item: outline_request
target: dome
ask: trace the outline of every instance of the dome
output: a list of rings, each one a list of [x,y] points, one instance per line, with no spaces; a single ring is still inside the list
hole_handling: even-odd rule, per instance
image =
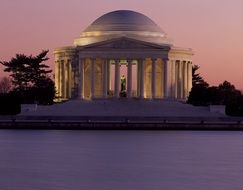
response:
[[[74,45],[81,46],[90,44],[115,38],[122,37],[126,37],[135,39],[149,42],[159,44],[169,44],[166,35],[160,27],[153,21],[148,17],[140,13],[134,11],[126,10],[118,10],[105,14],[97,19],[89,26],[82,32],[79,38],[75,39]]]
[[[93,22],[85,31],[85,32],[94,31],[139,31],[162,32],[162,31],[158,26],[158,25],[154,23],[151,19],[144,15],[140,13],[128,10],[120,10],[116,11],[110,12],[100,17]]]

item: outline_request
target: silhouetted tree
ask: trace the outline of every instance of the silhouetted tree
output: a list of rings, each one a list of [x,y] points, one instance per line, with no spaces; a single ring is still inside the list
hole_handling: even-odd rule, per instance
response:
[[[9,92],[9,93],[0,94],[0,115],[15,115],[19,113],[20,113],[21,109],[19,95],[13,92]]]
[[[190,104],[192,104],[198,106],[206,106],[207,104],[207,87],[200,85],[196,86],[193,86],[190,92],[187,102]]]
[[[36,84],[33,89],[33,94],[35,94],[36,98],[40,104],[53,104],[53,101],[55,97],[55,86],[54,81],[49,78],[45,78],[47,79],[39,80]]]
[[[13,90],[19,94],[22,103],[32,103],[36,102],[48,104],[53,103],[53,99],[55,94],[54,82],[53,82],[48,74],[53,71],[46,65],[43,62],[48,60],[47,56],[48,50],[46,50],[35,56],[27,56],[23,54],[18,54],[8,62],[4,61],[0,63],[5,66],[4,72],[10,72],[10,75],[14,89]],[[43,103],[43,98],[45,100]]]
[[[213,87],[208,87],[206,91],[207,91],[206,96],[206,101],[207,103],[205,104],[210,105],[219,105],[221,104],[220,93],[220,92],[217,86],[211,86]]]
[[[226,113],[229,115],[243,115],[243,97],[241,91],[237,90],[234,85],[227,81],[224,81],[223,83],[218,86],[220,97],[219,95],[220,103],[221,104],[226,105]]]
[[[205,81],[204,80],[202,76],[200,76],[200,73],[197,73],[200,67],[197,65],[193,65],[192,70],[192,85],[193,87],[197,85],[208,87],[209,86],[207,82]]]
[[[27,56],[23,54],[16,54],[16,57],[12,58],[9,62],[4,61],[0,63],[6,67],[4,70],[5,72],[9,72],[12,79],[12,82],[15,88],[16,89],[25,90],[35,85],[38,81],[39,80],[45,79],[48,77],[47,74],[52,72],[52,70],[45,70],[50,67],[42,63],[50,58],[46,58],[48,51],[46,50],[41,52],[41,53],[34,57],[32,55],[28,56]]]
[[[8,93],[11,89],[12,84],[11,83],[11,79],[10,81],[9,77],[3,77],[0,81],[0,94],[4,94]]]
[[[225,105],[226,107],[226,113],[227,115],[236,116],[243,116],[243,96],[241,92],[235,88],[235,86],[230,83],[231,82],[225,81],[221,84],[218,85],[220,86],[214,86],[210,87],[207,82],[205,82],[203,78],[196,71],[200,68],[197,66],[193,66],[193,74],[192,72],[193,80],[193,86],[192,88],[187,102],[194,105],[198,106],[219,105]]]
[[[206,106],[208,101],[207,100],[207,95],[208,91],[207,90],[209,86],[207,82],[201,77],[199,73],[197,73],[197,72],[200,67],[196,65],[195,64],[192,68],[192,88],[189,95],[188,100],[187,102],[194,105],[201,106]]]

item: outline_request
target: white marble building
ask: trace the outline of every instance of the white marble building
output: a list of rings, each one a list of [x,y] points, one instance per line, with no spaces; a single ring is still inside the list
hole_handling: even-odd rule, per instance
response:
[[[97,19],[81,33],[80,37],[74,40],[74,46],[58,48],[54,51],[55,59],[55,83],[58,97],[62,100],[69,99],[85,99],[108,98],[119,98],[121,94],[121,76],[125,69],[126,87],[125,93],[127,98],[133,97],[151,99],[173,99],[184,100],[188,97],[192,84],[192,59],[193,53],[191,49],[175,47],[170,41],[164,31],[149,18],[143,14],[132,11],[124,10],[119,10],[103,15]]]

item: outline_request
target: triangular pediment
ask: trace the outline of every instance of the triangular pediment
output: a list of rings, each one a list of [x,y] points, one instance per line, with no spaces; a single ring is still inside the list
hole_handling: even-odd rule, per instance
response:
[[[132,49],[166,49],[169,47],[166,45],[164,46],[147,42],[142,41],[125,37],[120,37],[122,38],[118,38],[105,41],[94,43],[83,47],[83,49],[114,49],[112,50],[119,49],[127,49],[125,50]]]

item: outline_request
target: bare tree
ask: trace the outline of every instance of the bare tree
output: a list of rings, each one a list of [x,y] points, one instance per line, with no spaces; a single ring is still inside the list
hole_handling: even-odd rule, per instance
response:
[[[7,93],[11,90],[12,84],[10,78],[6,77],[2,77],[2,79],[0,81],[0,94],[3,93]]]

